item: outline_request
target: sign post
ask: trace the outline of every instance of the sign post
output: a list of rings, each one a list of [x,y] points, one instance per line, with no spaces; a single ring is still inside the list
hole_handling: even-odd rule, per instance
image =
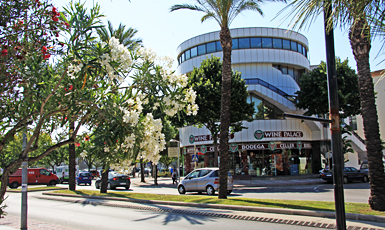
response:
[[[28,175],[28,161],[24,160],[22,164],[22,195],[21,200],[22,204],[21,211],[21,225],[20,229],[22,230],[26,230],[27,228],[27,214],[28,208],[27,201],[28,193],[27,195]],[[25,133],[23,133],[23,146],[22,144],[23,152],[26,148],[27,142],[27,137]]]

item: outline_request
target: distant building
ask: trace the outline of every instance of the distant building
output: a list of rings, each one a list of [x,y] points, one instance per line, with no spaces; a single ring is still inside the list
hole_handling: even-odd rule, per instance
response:
[[[308,42],[307,38],[301,34],[283,29],[254,27],[246,28],[231,29],[231,35],[233,39],[232,68],[241,72],[248,86],[249,102],[255,102],[255,108],[254,121],[242,123],[248,128],[229,137],[230,172],[234,175],[247,176],[266,176],[293,175],[317,173],[325,164],[325,154],[330,151],[330,132],[328,127],[318,122],[310,121],[302,121],[297,119],[283,118],[283,113],[303,114],[303,111],[295,107],[293,95],[299,90],[299,82],[303,73],[310,70]],[[180,128],[180,137],[182,152],[185,152],[185,169],[188,173],[195,168],[215,166],[214,148],[209,130],[192,126]],[[191,72],[194,66],[199,67],[202,60],[212,55],[222,58],[222,51],[219,41],[219,31],[192,37],[178,46],[178,64],[177,73],[184,74]],[[199,153],[197,162],[193,161],[194,147]],[[355,145],[357,152],[364,151],[362,144],[358,143]],[[357,162],[355,166],[358,166],[358,155],[356,154],[348,159]],[[357,138],[353,137],[353,142],[359,142]]]

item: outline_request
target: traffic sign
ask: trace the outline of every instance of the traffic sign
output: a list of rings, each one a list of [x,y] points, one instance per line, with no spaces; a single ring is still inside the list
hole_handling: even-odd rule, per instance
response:
[[[198,154],[192,154],[192,162],[198,162]]]
[[[201,147],[201,151],[204,155],[207,151],[207,147],[204,145],[202,145]]]
[[[168,147],[168,157],[178,157],[178,147]]]

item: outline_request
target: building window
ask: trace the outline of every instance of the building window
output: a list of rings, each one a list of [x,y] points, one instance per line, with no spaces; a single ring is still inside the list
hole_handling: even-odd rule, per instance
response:
[[[290,41],[288,40],[283,39],[283,49],[290,50],[291,49],[290,46]]]
[[[283,112],[277,108],[273,105],[258,97],[250,94],[248,98],[247,97],[247,102],[250,103],[254,102],[254,110],[253,119],[283,119]]]
[[[248,38],[239,38],[239,49],[251,48],[250,47],[250,39]]]
[[[282,49],[282,39],[274,38],[273,39],[273,48]]]
[[[291,50],[295,51],[299,50],[297,48],[297,43],[293,41],[291,41]]]
[[[232,49],[238,49],[239,45],[238,47],[238,39],[234,38],[236,39],[232,39]]]
[[[197,55],[197,47],[195,47],[191,49],[191,58],[194,57],[198,56]]]
[[[350,117],[349,118],[349,125],[353,130],[357,130],[357,118],[356,116],[352,116]]]
[[[260,38],[250,38],[251,48],[261,48],[262,46],[262,39]]]
[[[207,43],[206,45],[207,47],[206,46],[207,50],[207,53],[211,53],[216,52],[215,42],[210,42],[212,43]]]
[[[270,48],[290,50],[298,52],[302,54],[307,58],[307,50],[305,46],[296,42],[285,39],[278,38],[260,37],[252,37],[250,38],[236,38],[232,39],[232,49],[238,49],[261,48]],[[214,41],[216,42],[211,42],[194,47],[186,51],[179,56],[178,60],[179,64],[194,57],[207,54],[209,53],[220,52],[223,50],[220,44],[220,41]]]
[[[188,50],[185,52],[185,56],[186,60],[190,59],[191,58],[190,54],[190,50]]]
[[[272,38],[262,38],[262,48],[272,48]]]
[[[203,45],[198,46],[198,54],[199,56],[202,55],[206,54],[206,48],[205,44]]]
[[[218,51],[222,51],[223,50],[221,45],[220,42],[221,41],[216,41],[216,50]]]

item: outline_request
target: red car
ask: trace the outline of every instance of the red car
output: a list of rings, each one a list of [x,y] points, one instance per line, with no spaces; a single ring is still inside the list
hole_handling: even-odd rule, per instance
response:
[[[91,174],[93,179],[96,177],[100,177],[99,171],[97,170],[89,170],[89,171]]]
[[[28,168],[28,184],[41,184],[55,186],[57,183],[59,179],[58,178],[55,174],[53,174],[44,168]],[[20,186],[22,182],[22,169],[17,169],[17,171],[9,177],[8,184],[9,188],[16,188]]]

